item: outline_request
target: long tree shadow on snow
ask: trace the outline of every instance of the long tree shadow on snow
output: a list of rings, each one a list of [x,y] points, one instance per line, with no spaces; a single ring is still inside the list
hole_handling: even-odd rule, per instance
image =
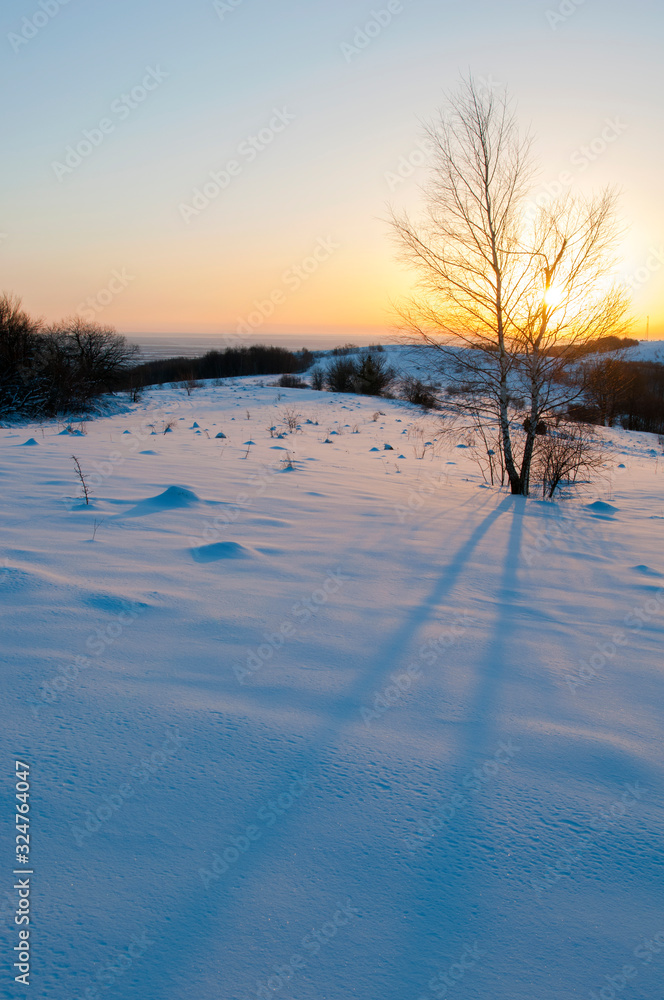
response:
[[[410,908],[422,916],[413,919],[403,950],[404,956],[418,954],[421,964],[421,976],[414,988],[422,994],[429,992],[425,986],[437,971],[445,971],[459,958],[466,944],[479,940],[486,954],[483,962],[490,963],[492,940],[504,900],[497,906],[496,897],[508,895],[494,872],[491,833],[487,819],[492,787],[474,796],[463,786],[463,778],[487,760],[492,761],[501,741],[509,738],[509,734],[497,732],[496,720],[504,687],[517,649],[519,594],[518,582],[526,500],[516,496],[500,506],[503,510],[511,508],[512,516],[496,604],[496,616],[492,632],[487,637],[487,654],[477,670],[477,682],[465,726],[460,727],[458,759],[447,770],[449,777],[443,797],[447,803],[455,793],[463,794],[466,802],[440,831],[414,855],[416,908]],[[404,988],[396,986],[384,996],[401,1000]],[[501,782],[500,770],[492,781]],[[435,813],[437,803],[431,803],[431,814]]]
[[[324,723],[312,737],[308,752],[300,762],[300,767],[316,772],[325,750],[336,747],[345,726],[358,721],[361,704],[382,685],[394,670],[402,667],[414,640],[436,612],[444,598],[451,593],[474,551],[498,519],[510,510],[514,511],[510,548],[517,543],[504,572],[511,583],[515,577],[521,531],[522,509],[517,498],[506,497],[476,526],[445,568],[426,599],[406,613],[405,618],[393,636],[384,642],[368,670],[359,677],[351,690],[330,707],[330,721]],[[174,984],[180,981],[196,982],[197,976],[195,955],[206,951],[205,938],[212,933],[217,938],[231,938],[236,925],[243,917],[243,904],[235,889],[222,879],[206,893],[206,904],[211,907],[206,923],[201,922],[200,885],[193,887],[189,901],[177,908],[179,930],[176,948],[171,934],[167,946],[155,945],[150,956],[149,985],[140,974],[142,1000],[161,1000],[172,995]],[[259,841],[243,860],[243,879],[250,879],[256,868],[264,868],[271,857],[280,858],[291,827],[301,819],[301,809],[294,809],[272,832],[270,837]],[[472,727],[477,734],[485,724],[482,737],[485,743],[490,741],[488,722],[500,677],[497,671],[487,690],[479,693],[476,700],[477,723]],[[475,736],[468,740],[457,766],[461,769],[476,760],[479,751]],[[506,643],[509,637],[509,626],[504,620],[498,627],[497,641]],[[403,1000],[404,985],[395,983],[393,997]],[[456,920],[463,920],[466,908],[464,903],[457,908]],[[279,786],[264,795],[277,794],[283,789]],[[225,993],[224,984],[219,982],[220,995]],[[503,592],[508,587],[504,577]],[[403,863],[396,856],[395,864]]]

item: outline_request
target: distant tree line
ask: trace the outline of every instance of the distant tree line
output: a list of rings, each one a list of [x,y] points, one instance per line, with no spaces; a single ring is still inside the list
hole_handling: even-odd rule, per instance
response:
[[[124,389],[133,390],[157,384],[262,375],[273,375],[285,373],[301,373],[310,368],[314,360],[313,354],[304,348],[296,353],[281,347],[264,345],[229,347],[222,351],[213,350],[198,358],[179,357],[149,361],[135,366],[125,374]]]
[[[664,434],[664,365],[652,362],[630,361],[615,355],[599,356],[585,360],[571,376],[582,391],[582,401],[570,408],[570,415],[586,423],[609,426],[617,424],[629,430]]]
[[[634,362],[615,352],[639,343],[628,338],[607,337],[590,342],[578,350],[577,363],[560,373],[561,384],[569,386],[568,396],[576,400],[567,410],[558,412],[557,419],[566,418],[588,424],[612,426],[618,424],[626,429],[664,434],[664,366],[658,363]],[[309,372],[307,380],[291,374],[282,375],[280,385],[287,388],[312,388],[319,391],[362,394],[402,399],[427,409],[440,409],[442,401],[439,386],[410,375],[399,376],[375,348],[362,349],[351,344],[331,350],[327,366],[318,364]],[[472,394],[475,386],[454,383],[448,387],[448,394],[453,397]],[[546,434],[547,421],[539,420],[535,434]],[[526,415],[524,428],[529,431],[529,419]],[[516,408],[523,407],[520,399]]]
[[[40,320],[32,318],[23,310],[19,299],[4,293],[0,298],[0,417],[21,416],[36,418],[70,412],[85,412],[92,407],[94,399],[103,393],[119,389],[138,349],[111,328],[88,322],[77,315],[47,326]]]
[[[584,343],[574,344],[571,348],[567,345],[562,347],[550,345],[547,353],[551,356],[560,356],[563,352],[570,361],[591,355],[608,353],[639,345],[639,340],[615,335],[609,335],[588,340]]]

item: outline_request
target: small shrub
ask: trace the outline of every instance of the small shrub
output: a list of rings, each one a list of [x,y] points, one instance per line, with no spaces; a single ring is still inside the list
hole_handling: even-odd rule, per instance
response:
[[[294,408],[288,407],[283,410],[282,419],[283,422],[291,433],[295,432],[299,427],[301,419],[301,415]]]
[[[405,376],[399,383],[400,398],[426,409],[439,409],[440,405],[436,395],[436,386],[424,383],[419,379],[412,376]]]
[[[312,371],[310,376],[312,390],[321,391],[325,388],[325,372],[322,368],[317,368]]]
[[[354,360],[343,357],[339,357],[328,366],[325,375],[325,382],[330,392],[349,393],[355,391],[355,380],[357,372],[356,364]]]
[[[601,467],[604,461],[597,441],[582,424],[569,424],[561,426],[546,436],[539,439],[534,457],[533,470],[537,479],[542,485],[542,496],[552,498],[559,487],[565,483],[572,485],[576,483],[580,473],[588,473]]]
[[[192,392],[196,389],[201,387],[201,383],[192,375],[186,379],[182,382],[181,387],[185,390],[187,397],[191,396]]]
[[[281,387],[286,388],[305,389],[309,387],[306,381],[296,375],[285,373],[280,377],[278,384]]]
[[[470,395],[476,390],[472,383],[466,382],[462,382],[460,383],[452,383],[447,386],[447,392],[449,396],[466,395]]]
[[[386,391],[394,380],[395,376],[394,370],[387,365],[386,360],[371,353],[367,353],[358,362],[356,369],[355,381],[356,391],[362,394],[374,396],[384,395]]]
[[[360,349],[359,346],[351,343],[346,343],[345,345],[335,348],[331,352],[333,356],[337,356],[341,357],[346,356],[352,354],[358,353]]]
[[[81,484],[83,495],[82,499],[84,499],[86,506],[90,504],[91,493],[86,474],[84,474],[81,468],[79,460],[75,455],[71,455],[74,462],[76,474]]]

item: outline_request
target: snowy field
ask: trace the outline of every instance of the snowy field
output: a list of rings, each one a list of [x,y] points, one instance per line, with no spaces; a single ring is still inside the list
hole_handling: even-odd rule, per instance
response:
[[[32,986],[15,985],[5,963],[0,996],[63,1000],[250,1000],[261,997],[288,1000],[561,1000],[618,997],[661,1000],[664,977],[663,840],[664,461],[656,437],[606,429],[604,476],[576,497],[555,504],[512,497],[483,485],[468,448],[440,436],[439,418],[394,401],[277,389],[257,378],[185,393],[167,388],[72,435],[56,424],[0,429],[2,635],[3,828],[13,843],[14,755],[31,765]],[[16,944],[13,852],[4,848],[0,890],[5,957]],[[92,479],[92,503],[80,501],[71,455]],[[287,407],[294,408],[300,429],[286,434]]]

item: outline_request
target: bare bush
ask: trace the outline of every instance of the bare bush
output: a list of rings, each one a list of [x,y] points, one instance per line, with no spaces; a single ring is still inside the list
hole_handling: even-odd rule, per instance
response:
[[[82,471],[79,460],[75,455],[71,455],[74,462],[76,474],[81,484],[83,495],[82,499],[84,499],[87,507],[89,505],[91,497],[91,492],[90,487],[87,481],[87,476]]]
[[[193,373],[181,383],[181,388],[185,391],[187,396],[190,397],[195,390],[201,387],[202,383],[196,379],[193,374]]]
[[[282,412],[281,417],[282,421],[285,425],[289,432],[293,433],[299,429],[301,418],[301,414],[291,407],[286,407]]]
[[[312,390],[321,391],[325,388],[325,371],[320,368],[314,368],[310,374]]]
[[[279,387],[288,388],[305,389],[309,388],[308,383],[300,377],[296,375],[286,373],[281,375],[278,383]]]
[[[543,497],[552,498],[557,490],[563,485],[573,485],[577,483],[580,475],[586,475],[600,468],[604,462],[599,443],[589,430],[586,425],[575,423],[560,424],[558,428],[552,430],[547,436],[538,438],[535,449],[534,472],[536,480],[541,483]]]
[[[407,375],[402,378],[399,383],[399,394],[401,398],[415,405],[421,406],[425,409],[440,409],[440,404],[437,397],[437,386],[425,383],[416,377]]]
[[[348,393],[355,391],[355,387],[356,365],[353,359],[348,358],[344,356],[337,357],[328,367],[325,373],[325,383],[327,387],[331,392]]]

